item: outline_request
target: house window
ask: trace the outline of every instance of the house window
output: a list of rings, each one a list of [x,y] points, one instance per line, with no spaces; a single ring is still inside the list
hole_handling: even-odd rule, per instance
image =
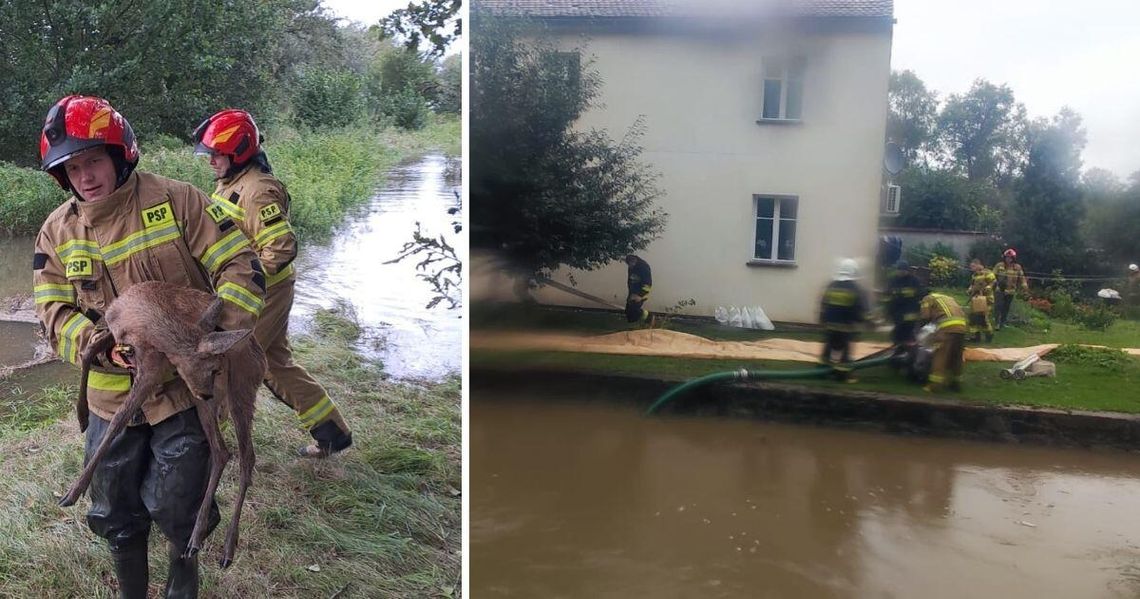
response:
[[[804,62],[802,58],[785,59],[767,58],[763,61],[764,73],[762,96],[762,120],[784,120],[799,121],[802,116],[803,82]]]
[[[795,260],[795,239],[798,208],[798,198],[789,196],[774,196],[754,195],[754,202],[756,220],[753,260],[790,262]]]

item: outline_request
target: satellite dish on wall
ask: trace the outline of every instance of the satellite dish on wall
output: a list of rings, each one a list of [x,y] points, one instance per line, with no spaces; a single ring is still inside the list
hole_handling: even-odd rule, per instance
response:
[[[892,177],[900,173],[903,169],[905,165],[905,158],[902,150],[895,142],[888,142],[885,147],[883,163],[885,171]]]

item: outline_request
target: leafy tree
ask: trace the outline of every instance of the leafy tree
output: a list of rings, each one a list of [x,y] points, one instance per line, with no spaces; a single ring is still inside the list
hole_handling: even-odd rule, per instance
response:
[[[1030,136],[1029,156],[1024,175],[1017,185],[1016,195],[1007,218],[1005,237],[1025,258],[1032,270],[1039,272],[1060,269],[1064,272],[1087,272],[1085,248],[1080,232],[1085,212],[1079,187],[1081,154],[1087,140],[1080,115],[1064,107],[1056,117],[1034,123]]]
[[[462,4],[461,0],[423,0],[419,3],[410,2],[406,8],[394,11],[379,22],[381,37],[403,39],[405,47],[413,51],[419,51],[422,42],[427,42],[429,55],[437,57],[443,54],[450,43],[462,34],[462,19],[458,16]]]
[[[296,112],[301,121],[313,127],[327,126],[338,127],[351,124],[364,115],[364,107],[361,79],[353,73],[344,71],[331,71],[320,69],[311,69],[301,76],[298,90]]]
[[[899,145],[907,159],[908,164],[916,164],[921,153],[929,149],[934,140],[938,114],[938,103],[936,94],[926,88],[925,84],[912,70],[891,72],[889,95],[889,111],[887,129],[888,139]]]
[[[655,185],[656,175],[639,161],[641,150],[637,141],[644,127],[639,119],[617,143],[600,130],[578,131],[572,125],[597,97],[601,82],[597,73],[579,60],[580,52],[558,52],[548,41],[523,42],[523,23],[501,21],[484,15],[476,4],[471,17],[476,20],[471,39],[471,85],[470,154],[472,246],[499,250],[522,274],[537,275],[563,265],[581,269],[595,269],[646,246],[663,231],[666,215],[653,204],[662,193]]]
[[[965,95],[954,94],[948,98],[938,118],[938,134],[947,164],[973,181],[987,180],[1005,186],[1014,180],[1024,164],[1026,150],[1027,118],[1024,106],[1016,102],[1012,90],[1006,85],[997,86],[983,79],[977,79]]]
[[[993,205],[993,188],[985,182],[971,181],[951,171],[921,166],[906,169],[896,181],[904,190],[904,199],[899,216],[895,222],[901,226],[947,230],[970,230],[990,232],[997,231],[1001,225],[1000,211]]]
[[[460,114],[462,99],[462,69],[461,56],[457,54],[446,57],[438,73],[438,93],[436,99],[436,111],[442,113]]]

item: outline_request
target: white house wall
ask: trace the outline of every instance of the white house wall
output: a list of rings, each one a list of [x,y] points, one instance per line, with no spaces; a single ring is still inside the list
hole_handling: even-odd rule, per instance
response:
[[[868,268],[876,250],[881,166],[890,64],[890,33],[755,34],[747,37],[682,34],[598,33],[589,38],[583,58],[592,54],[603,82],[600,103],[580,120],[581,129],[604,128],[617,140],[641,114],[648,129],[642,140],[643,156],[661,175],[660,186],[667,194],[657,203],[670,215],[665,233],[641,253],[653,267],[654,286],[649,307],[660,311],[690,297],[698,302],[688,313],[711,315],[717,305],[761,305],[773,320],[815,322],[818,298],[840,256],[856,256]],[[793,195],[799,198],[795,267],[750,266],[755,228],[753,194]],[[805,56],[803,118],[800,124],[756,124],[761,112],[762,58],[779,55]],[[600,271],[572,273],[581,291],[623,303],[626,266],[620,261]],[[545,303],[597,306],[561,291],[546,289],[537,295]],[[582,42],[577,35],[563,34],[559,45],[569,50]],[[555,277],[567,282],[565,271]]]

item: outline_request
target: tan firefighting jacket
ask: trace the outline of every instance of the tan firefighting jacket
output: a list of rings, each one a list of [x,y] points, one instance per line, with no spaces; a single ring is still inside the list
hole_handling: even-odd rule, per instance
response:
[[[251,164],[231,177],[218,180],[216,189],[212,196],[211,212],[217,218],[224,216],[232,219],[251,241],[265,270],[267,286],[271,297],[278,283],[293,278],[294,271],[293,262],[297,254],[297,241],[288,220],[290,198],[284,185],[271,174],[265,173],[255,164]]]
[[[946,295],[935,293],[931,293],[922,299],[920,311],[920,316],[922,320],[935,323],[939,333],[965,333],[967,328],[967,322],[965,314],[960,305],[952,298]]]
[[[33,282],[36,310],[54,349],[64,359],[76,364],[106,309],[117,296],[133,284],[157,279],[210,292],[225,300],[221,326],[226,329],[253,328],[264,302],[264,273],[243,232],[229,220],[214,221],[205,194],[188,184],[137,171],[110,196],[92,203],[70,198],[47,217],[35,241]],[[92,413],[109,420],[127,397],[131,383],[129,372],[101,363],[94,366],[89,378],[89,402]],[[147,422],[155,424],[192,406],[188,388],[171,372],[159,392],[144,401],[142,410]]]

